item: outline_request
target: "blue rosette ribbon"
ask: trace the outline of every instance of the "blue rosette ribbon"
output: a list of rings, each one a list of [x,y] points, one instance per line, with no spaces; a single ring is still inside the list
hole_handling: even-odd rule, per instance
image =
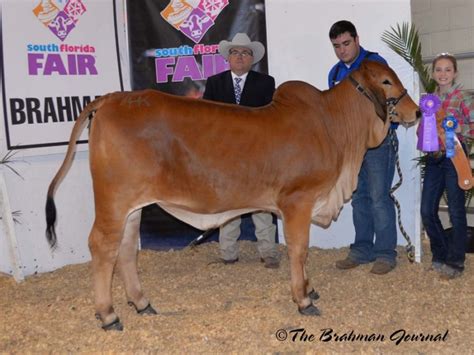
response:
[[[431,94],[426,94],[421,97],[419,105],[420,109],[422,112],[422,118],[420,124],[418,140],[417,145],[417,149],[426,152],[434,152],[439,150],[439,145],[437,128],[436,123],[436,113],[441,106],[441,102],[439,98],[435,95]]]
[[[450,158],[454,156],[455,154],[455,142],[456,136],[455,131],[456,127],[457,129],[458,123],[455,117],[451,116],[447,116],[443,121],[442,126],[444,128],[445,132],[445,141],[446,153],[446,157]]]

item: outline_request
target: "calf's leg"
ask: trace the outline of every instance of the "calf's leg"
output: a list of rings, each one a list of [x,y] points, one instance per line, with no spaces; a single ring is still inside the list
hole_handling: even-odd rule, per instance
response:
[[[101,228],[96,218],[89,237],[89,246],[92,258],[91,264],[92,268],[96,313],[96,317],[102,321],[102,328],[106,330],[113,329],[122,331],[123,327],[114,311],[112,303],[112,292],[111,290],[114,267],[118,256],[120,241],[122,238],[122,224],[108,222],[108,229]]]
[[[303,269],[304,273],[304,282],[306,285],[306,289],[307,293],[311,300],[315,301],[316,300],[320,298],[319,294],[315,290],[311,285],[309,279],[308,280],[305,264]]]
[[[307,256],[307,252],[309,241],[309,231],[311,219],[311,209],[309,204],[293,204],[281,209],[283,217],[285,237],[287,243],[290,266],[292,296],[294,301],[298,306],[299,312],[305,315],[320,315],[319,309],[313,305],[312,300],[320,297],[310,286],[305,270],[305,264]]]
[[[117,263],[118,268],[125,287],[128,303],[133,305],[139,314],[156,314],[156,312],[150,304],[147,298],[144,297],[138,275],[137,264],[139,230],[141,217],[141,208],[131,213],[128,217],[124,231],[124,236],[121,243]]]

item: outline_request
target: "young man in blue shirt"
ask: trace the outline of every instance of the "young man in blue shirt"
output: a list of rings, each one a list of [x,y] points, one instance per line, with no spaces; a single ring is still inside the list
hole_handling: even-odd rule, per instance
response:
[[[398,141],[395,130],[397,126],[393,125],[387,136],[379,147],[368,150],[364,158],[358,178],[357,188],[352,197],[353,219],[355,230],[355,241],[350,247],[350,252],[346,258],[336,262],[336,267],[340,269],[350,269],[366,263],[375,262],[371,270],[373,274],[386,274],[395,268],[397,252],[396,253],[397,237],[395,207],[389,193],[394,176],[396,148]],[[358,68],[364,59],[377,61],[386,64],[388,63],[377,53],[366,51],[359,43],[359,38],[355,27],[351,22],[343,20],[333,24],[329,32],[330,41],[339,60],[330,71],[328,77],[328,84],[331,89]]]

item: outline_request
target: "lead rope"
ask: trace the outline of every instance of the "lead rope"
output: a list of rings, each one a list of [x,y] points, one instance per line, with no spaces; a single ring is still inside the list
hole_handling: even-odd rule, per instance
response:
[[[389,194],[392,199],[393,200],[397,210],[397,219],[399,228],[403,236],[407,242],[407,246],[405,247],[407,254],[408,259],[412,264],[415,260],[415,248],[412,244],[409,236],[403,226],[401,219],[401,209],[400,204],[394,195],[394,192],[401,186],[403,179],[402,171],[400,167],[398,149],[398,145],[395,141],[395,131],[391,129],[389,134],[390,140],[395,152],[396,166],[397,173],[399,177],[398,182],[390,189]]]

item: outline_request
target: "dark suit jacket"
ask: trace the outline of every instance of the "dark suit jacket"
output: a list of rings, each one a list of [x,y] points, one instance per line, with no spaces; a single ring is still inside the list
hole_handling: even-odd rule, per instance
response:
[[[254,107],[263,106],[271,102],[275,88],[275,81],[272,76],[254,71],[249,71],[241,96],[240,105]],[[227,103],[236,103],[235,98],[233,82],[231,72],[230,70],[212,76],[207,79],[205,90],[203,97],[205,99]]]

